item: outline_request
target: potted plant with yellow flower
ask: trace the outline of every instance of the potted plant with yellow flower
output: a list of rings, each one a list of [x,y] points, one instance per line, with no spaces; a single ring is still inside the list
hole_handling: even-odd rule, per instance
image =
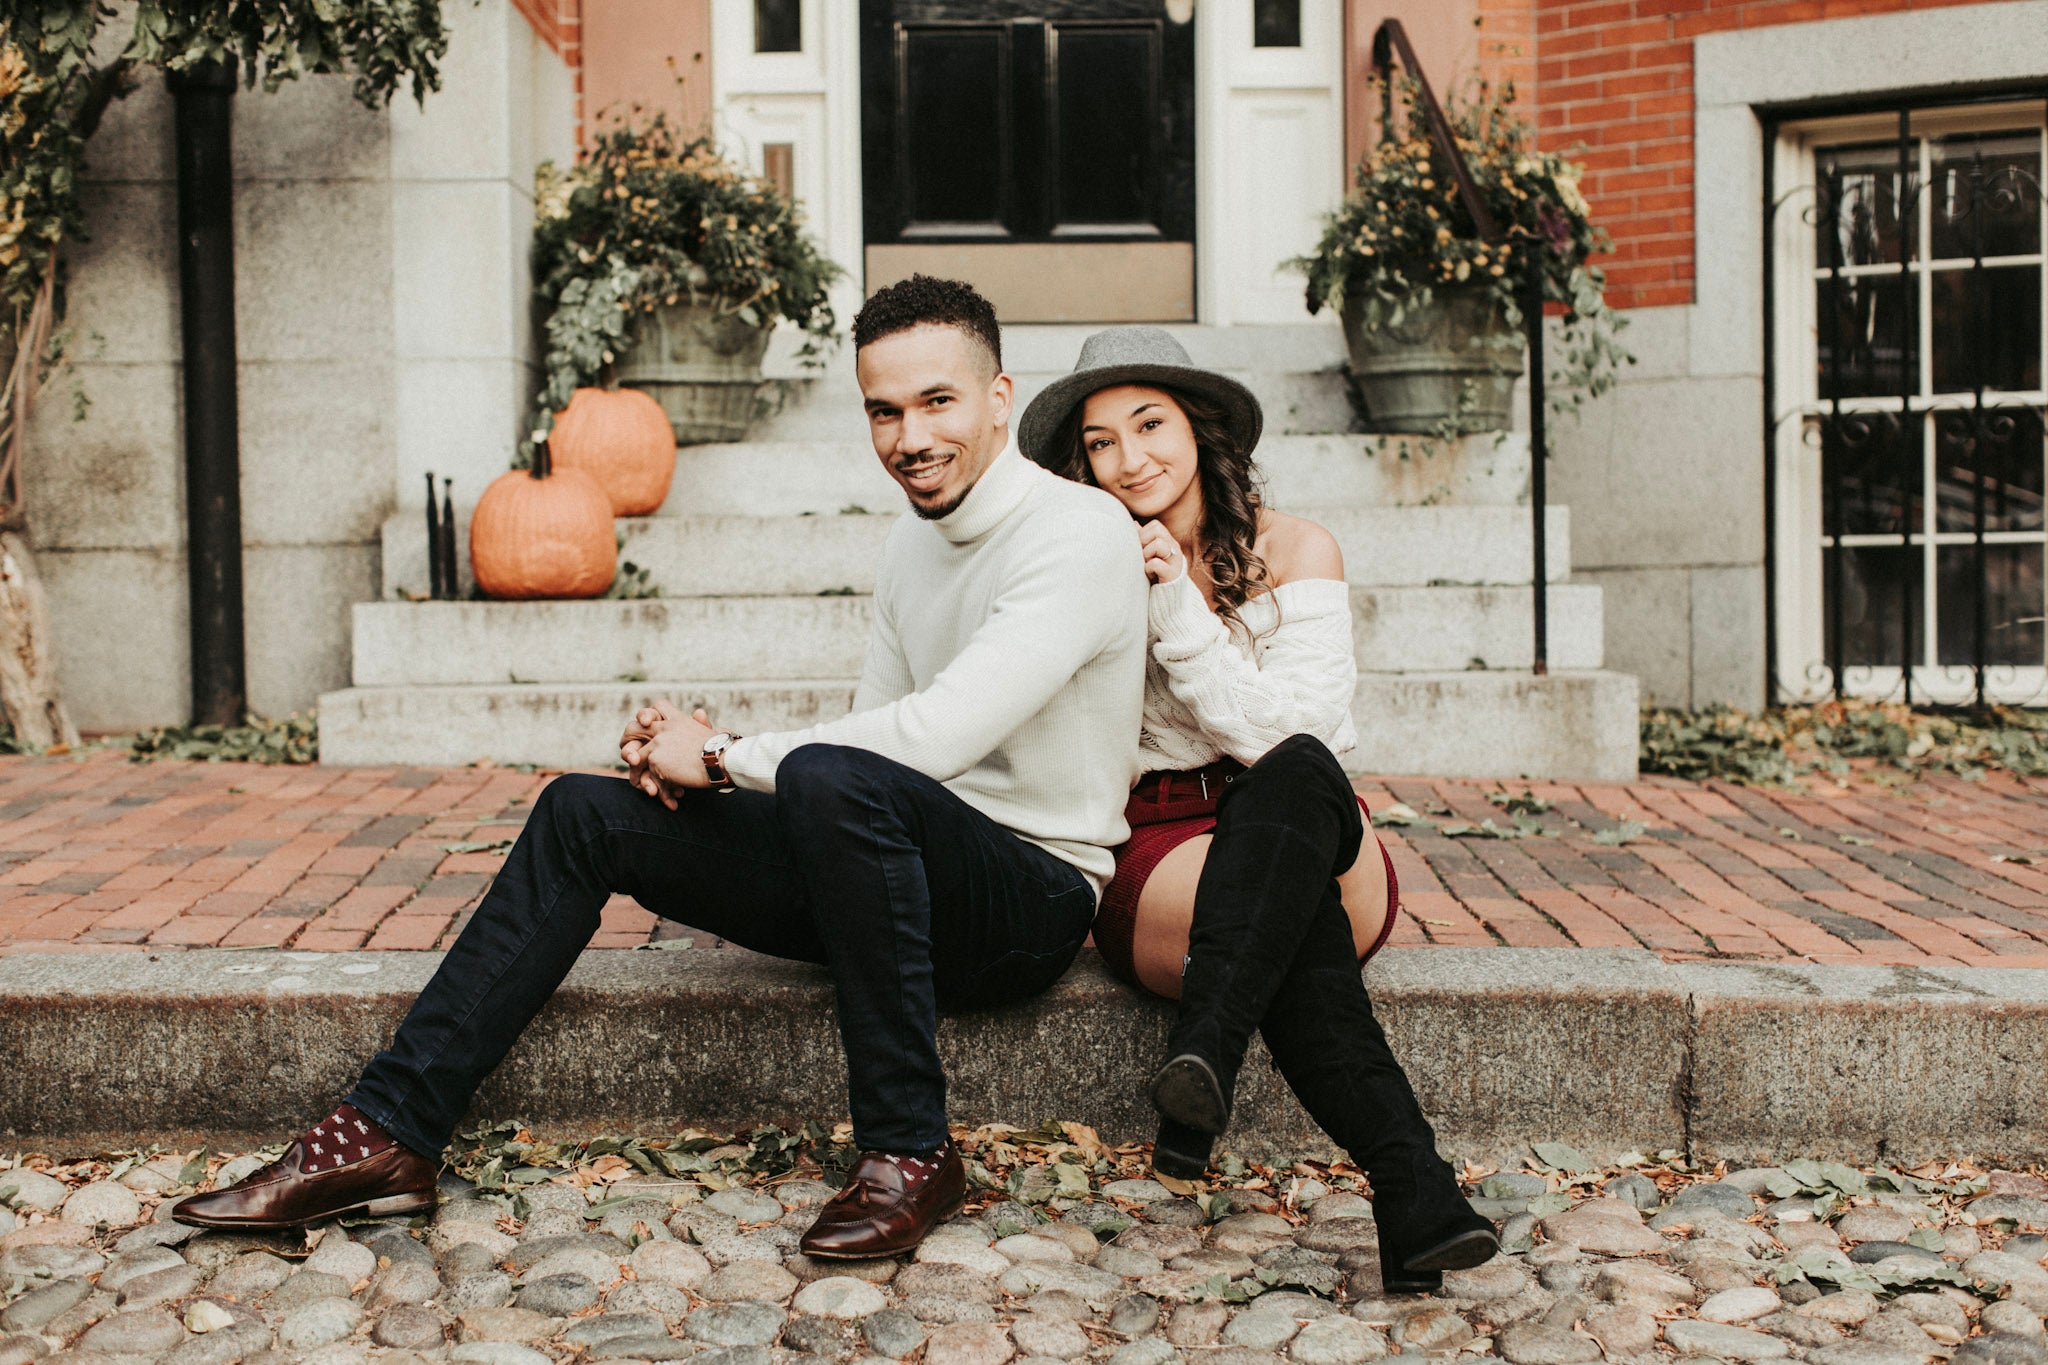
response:
[[[1428,135],[1410,86],[1403,86],[1397,135],[1382,141],[1359,165],[1354,188],[1326,220],[1316,251],[1288,263],[1308,277],[1307,308],[1335,307],[1342,319],[1365,427],[1376,432],[1451,434],[1509,428],[1514,384],[1523,368],[1521,292],[1533,251],[1540,259],[1545,299],[1564,305],[1563,371],[1551,380],[1564,407],[1607,387],[1617,362],[1628,359],[1612,339],[1615,325],[1603,308],[1604,277],[1590,259],[1610,247],[1577,187],[1580,168],[1558,153],[1536,150],[1531,125],[1512,109],[1513,91],[1481,85],[1470,98],[1447,101],[1445,113],[1477,188],[1508,240],[1493,245],[1480,240],[1458,194],[1455,176]]]
[[[827,290],[843,274],[805,230],[801,209],[772,184],[734,164],[707,135],[684,136],[659,113],[644,121],[610,119],[567,170],[543,163],[537,175],[534,271],[539,298],[550,308],[545,408],[562,413],[581,389],[622,385],[647,392],[666,410],[677,444],[741,440],[753,416],[769,334],[783,320],[805,332],[807,355],[832,337],[837,325]]]

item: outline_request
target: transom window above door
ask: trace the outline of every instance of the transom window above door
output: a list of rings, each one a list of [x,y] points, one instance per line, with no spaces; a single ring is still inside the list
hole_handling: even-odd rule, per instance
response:
[[[2048,580],[2044,580],[2044,271],[2048,134],[2042,101],[1906,110],[1784,126],[1777,142],[1772,250],[1777,694],[1786,700],[1860,694],[1923,702],[2048,702]]]

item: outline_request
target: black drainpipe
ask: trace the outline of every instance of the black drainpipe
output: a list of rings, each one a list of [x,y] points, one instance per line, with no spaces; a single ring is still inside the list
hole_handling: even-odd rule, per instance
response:
[[[168,77],[175,104],[181,306],[192,709],[193,723],[239,724],[246,710],[233,251],[233,195],[230,124],[236,77],[232,66],[214,61]]]

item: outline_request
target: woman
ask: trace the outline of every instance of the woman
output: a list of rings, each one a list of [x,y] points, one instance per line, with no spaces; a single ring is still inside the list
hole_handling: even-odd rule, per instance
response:
[[[1118,327],[1089,337],[1075,371],[1050,385],[1026,410],[1017,437],[1024,454],[1057,473],[1109,490],[1142,525],[1151,630],[1142,742],[1151,769],[1131,795],[1132,833],[1095,923],[1096,940],[1113,971],[1180,1004],[1150,1099],[1162,1115],[1155,1168],[1186,1179],[1204,1172],[1213,1138],[1226,1128],[1236,1075],[1255,1027],[1306,1110],[1370,1176],[1380,1228],[1383,1285],[1390,1293],[1435,1290],[1443,1270],[1482,1264],[1498,1249],[1494,1228],[1467,1205],[1373,1013],[1357,965],[1386,942],[1398,900],[1393,869],[1333,753],[1356,745],[1350,714],[1356,671],[1341,551],[1324,528],[1261,506],[1251,457],[1263,423],[1257,399],[1236,381],[1194,367],[1179,344],[1158,328]]]

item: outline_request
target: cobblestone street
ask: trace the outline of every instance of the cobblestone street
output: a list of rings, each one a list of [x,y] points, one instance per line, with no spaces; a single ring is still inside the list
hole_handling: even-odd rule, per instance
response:
[[[1824,963],[2048,966],[2048,784],[1995,772],[1977,782],[1940,774],[1891,783],[1864,776],[1804,793],[1656,778],[1625,786],[1364,778],[1358,787],[1383,825],[1404,892],[1394,946],[1646,947],[1668,958],[1796,959]],[[444,944],[482,894],[547,775],[499,769],[404,769],[128,761],[116,752],[77,758],[0,758],[0,952],[238,947],[308,950],[425,949]],[[595,947],[625,947],[688,934],[620,898],[607,907]]]
[[[1013,1129],[960,1133],[983,1188],[909,1259],[824,1263],[795,1252],[828,1187],[803,1166],[756,1185],[643,1173],[617,1153],[546,1169],[499,1162],[495,1193],[450,1176],[432,1216],[273,1234],[196,1233],[165,1218],[183,1192],[246,1175],[261,1158],[174,1154],[0,1169],[0,1364],[337,1365],[441,1359],[484,1365],[547,1365],[571,1359],[758,1365],[911,1359],[929,1365],[1106,1360],[1111,1365],[1358,1365],[1392,1355],[1523,1365],[1799,1360],[1831,1365],[2041,1365],[2048,1278],[2048,1182],[2035,1175],[1932,1162],[1910,1173],[1804,1162],[1730,1172],[1637,1155],[1603,1170],[1550,1143],[1520,1171],[1465,1170],[1474,1205],[1500,1223],[1505,1253],[1479,1268],[1446,1274],[1441,1296],[1381,1294],[1377,1223],[1349,1167],[1249,1168],[1213,1186],[1166,1186],[1146,1176],[1139,1148],[1107,1149],[1074,1126],[1028,1153]],[[640,1157],[691,1149],[655,1142]]]

